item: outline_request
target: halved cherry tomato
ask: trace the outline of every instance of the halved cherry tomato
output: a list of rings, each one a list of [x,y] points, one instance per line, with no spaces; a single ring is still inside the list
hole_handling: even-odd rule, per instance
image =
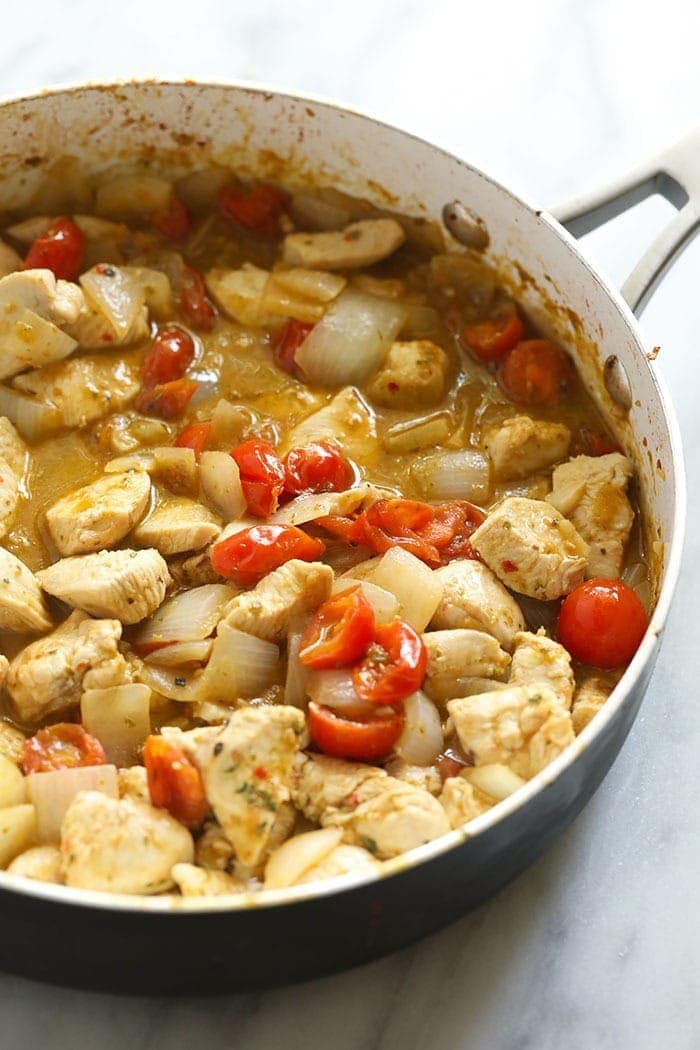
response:
[[[231,451],[231,455],[239,467],[241,484],[249,512],[260,517],[267,517],[277,509],[279,498],[284,489],[285,479],[284,465],[277,455],[272,445],[265,441],[252,438]]]
[[[358,584],[333,596],[321,605],[301,636],[298,655],[301,663],[315,669],[342,668],[354,663],[365,655],[375,635],[375,620],[372,608],[363,595],[362,587]]]
[[[203,451],[205,451],[210,440],[212,425],[210,421],[203,421],[194,423],[182,430],[174,442],[174,447],[190,448],[194,450],[196,459],[199,459]]]
[[[355,520],[349,517],[338,515],[327,515],[314,520],[313,524],[324,529],[332,535],[336,536],[348,544],[358,542],[353,537],[353,528],[355,524]]]
[[[348,489],[354,481],[354,470],[337,445],[327,441],[319,441],[290,451],[284,459],[285,477],[284,489],[289,494],[296,495],[306,492],[321,493]]]
[[[272,349],[274,360],[279,367],[297,378],[301,377],[301,371],[296,363],[295,356],[297,351],[315,325],[291,319],[278,331],[273,340]]]
[[[467,501],[454,500],[443,502],[434,506],[434,517],[421,532],[422,537],[437,548],[442,565],[458,558],[479,558],[470,543],[470,536],[485,519],[484,513],[477,507]]]
[[[210,559],[213,570],[241,586],[253,585],[269,572],[292,559],[312,561],[324,552],[325,546],[320,540],[313,538],[294,526],[284,525],[262,525],[242,530],[214,545],[211,550]]]
[[[329,708],[311,701],[308,706],[308,722],[311,739],[317,748],[324,753],[335,757],[367,762],[379,759],[388,754],[401,735],[405,719],[403,708],[397,708],[392,712],[367,721],[357,721],[339,716]]]
[[[538,405],[553,405],[570,388],[574,377],[573,367],[567,354],[552,343],[541,339],[521,341],[505,356],[500,365],[500,380],[507,394],[515,403]]]
[[[428,504],[404,499],[390,499],[376,502],[356,518],[349,533],[351,542],[362,544],[369,547],[378,553],[383,553],[394,546],[401,546],[431,566],[440,564],[440,556],[436,547],[422,537],[421,532],[433,518],[435,509]]]
[[[170,382],[182,377],[193,360],[195,353],[195,345],[191,335],[178,325],[170,325],[158,331],[143,366],[144,384],[148,387]]]
[[[72,723],[59,723],[40,729],[36,734],[25,741],[23,749],[22,768],[25,775],[67,768],[101,765],[106,763],[106,755],[100,742],[80,725]]]
[[[579,430],[577,437],[574,444],[574,449],[571,454],[581,454],[596,457],[605,455],[616,452],[621,452],[621,448],[609,436],[594,432],[583,425]]]
[[[374,641],[362,662],[354,669],[353,678],[356,691],[361,699],[378,704],[396,704],[419,689],[425,677],[428,655],[421,637],[407,622],[397,619],[388,624],[377,626]]]
[[[648,624],[647,614],[637,594],[620,580],[595,578],[585,582],[573,590],[563,601],[558,617],[558,638],[574,658],[584,663],[603,668],[615,668],[631,660],[640,644]]]
[[[51,270],[57,279],[75,280],[80,272],[84,254],[84,234],[70,218],[62,217],[55,220],[46,232],[33,243],[24,261],[24,269],[42,268]]]
[[[154,211],[151,217],[151,222],[156,231],[168,240],[175,242],[183,241],[190,232],[192,225],[190,215],[186,205],[173,193],[167,207],[161,210]]]
[[[188,266],[183,266],[179,291],[180,308],[188,323],[197,331],[209,332],[213,327],[218,313],[206,294],[206,288],[202,277],[196,270]]]
[[[182,413],[199,385],[196,381],[183,378],[155,386],[141,391],[136,400],[135,405],[139,412],[165,419],[173,419]]]
[[[522,338],[524,332],[523,323],[513,306],[494,319],[466,326],[461,333],[462,340],[474,354],[484,361],[491,361],[496,360],[512,349]]]
[[[156,807],[165,809],[176,819],[189,828],[197,828],[202,824],[210,808],[207,801],[201,776],[197,768],[182,749],[164,737],[152,735],[148,737],[144,745],[143,756],[151,802]]]
[[[280,233],[280,219],[286,204],[286,195],[276,187],[263,183],[258,183],[251,188],[243,190],[232,186],[225,186],[218,192],[217,203],[219,211],[225,218],[232,219],[247,229],[259,234],[274,236]]]

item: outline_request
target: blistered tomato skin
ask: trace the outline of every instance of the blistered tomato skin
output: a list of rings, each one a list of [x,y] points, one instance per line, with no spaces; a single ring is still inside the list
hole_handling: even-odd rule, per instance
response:
[[[199,771],[186,754],[179,748],[162,736],[149,736],[145,742],[143,756],[147,774],[147,781],[152,804],[158,808],[163,808],[188,828],[194,829],[202,824],[210,808],[207,800]]]
[[[370,762],[380,760],[388,754],[401,735],[405,720],[403,708],[398,708],[389,714],[380,716],[370,721],[357,721],[342,717],[330,709],[311,701],[308,708],[308,721],[310,736],[315,746],[324,753],[331,756],[350,760]]]
[[[325,550],[324,544],[294,526],[284,525],[261,524],[238,532],[214,545],[211,550],[210,559],[214,571],[241,586],[252,586],[273,570],[293,559],[312,561],[319,557]]]
[[[70,218],[62,217],[54,221],[47,231],[32,244],[24,261],[24,269],[50,269],[56,278],[73,281],[77,278],[81,270],[84,253],[85,238],[78,226]]]
[[[332,597],[319,608],[301,637],[299,651],[299,659],[305,666],[316,669],[328,669],[348,666],[364,656],[375,636],[375,620],[372,608],[363,595],[359,584]]]
[[[621,581],[596,578],[587,581],[572,591],[563,601],[558,618],[558,635],[561,642],[574,658],[586,664],[605,669],[616,668],[630,661],[636,652],[644,636],[648,623],[646,611],[636,593]]]
[[[25,775],[61,769],[106,764],[106,755],[100,742],[80,725],[73,723],[59,723],[39,730],[36,734],[25,741],[22,760],[22,768]]]

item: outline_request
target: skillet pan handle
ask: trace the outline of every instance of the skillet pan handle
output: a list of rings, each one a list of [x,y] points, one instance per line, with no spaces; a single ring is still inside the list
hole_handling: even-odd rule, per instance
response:
[[[622,287],[621,294],[635,314],[639,315],[667,271],[690,242],[700,226],[700,128],[697,128],[670,148],[621,178],[598,190],[572,199],[552,209],[551,213],[574,237],[580,237],[606,223],[655,193],[659,193],[678,209],[678,213],[647,250]]]

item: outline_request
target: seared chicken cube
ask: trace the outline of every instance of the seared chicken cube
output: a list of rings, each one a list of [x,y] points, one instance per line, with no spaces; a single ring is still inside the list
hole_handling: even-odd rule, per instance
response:
[[[371,466],[380,448],[376,430],[376,421],[366,402],[354,387],[346,387],[340,391],[325,405],[294,426],[288,433],[281,447],[282,452],[318,441],[333,441],[341,445],[347,456]]]
[[[85,674],[82,685],[83,691],[105,689],[111,688],[122,685],[132,684],[135,679],[135,672],[140,663],[139,658],[130,653],[128,661],[120,651],[116,654],[88,669]]]
[[[43,845],[33,847],[16,856],[7,869],[8,873],[39,881],[59,884],[63,882],[61,855],[59,848],[53,845]]]
[[[244,883],[224,871],[207,869],[188,863],[178,863],[172,868],[171,875],[183,897],[201,897],[220,896],[235,893],[244,892],[246,888]]]
[[[290,233],[284,238],[283,261],[287,266],[298,266],[314,269],[337,270],[357,269],[369,266],[387,257],[400,247],[405,241],[405,232],[396,220],[389,218],[359,220],[340,231]]]
[[[546,469],[566,456],[571,438],[571,431],[564,424],[534,419],[526,415],[519,415],[485,431],[484,446],[491,458],[495,474],[502,479],[522,478]]]
[[[67,427],[82,427],[126,406],[142,387],[139,366],[116,355],[101,355],[83,356],[32,371],[16,377],[13,385],[18,389],[33,395],[54,406],[59,411],[62,423]]]
[[[471,544],[491,570],[510,588],[519,593],[543,600],[552,600],[568,593],[581,583],[585,575],[588,553],[588,546],[570,522],[547,502],[519,497],[508,497],[493,510],[471,536]]]
[[[19,729],[4,719],[0,719],[0,755],[8,759],[18,766],[22,760],[25,736]],[[9,666],[9,662],[5,656],[0,655],[0,689],[1,691]]]
[[[585,728],[603,706],[612,691],[612,684],[601,676],[593,674],[586,677],[578,686],[574,694],[571,715],[574,730],[577,736]]]
[[[271,572],[261,580],[253,590],[237,595],[228,606],[224,622],[231,627],[271,642],[278,643],[283,639],[292,620],[312,612],[330,596],[334,576],[331,567],[322,564],[293,559]]]
[[[578,456],[556,468],[552,480],[552,491],[548,497],[549,502],[569,519],[589,546],[587,577],[619,578],[621,572],[624,554],[635,514],[625,491],[634,471],[630,461],[619,452],[601,456]]]
[[[20,499],[20,489],[19,478],[4,458],[0,455],[0,540],[9,531],[14,521]]]
[[[372,876],[377,874],[381,869],[381,865],[368,850],[359,846],[341,843],[319,861],[308,869],[296,880],[295,885],[336,878],[350,874]]]
[[[205,822],[202,832],[197,839],[195,849],[196,864],[203,868],[211,870],[225,871],[232,865],[235,855],[233,846],[224,834],[219,824],[214,820]]]
[[[124,473],[106,475],[95,482],[63,497],[46,511],[46,521],[52,539],[60,553],[65,556],[92,552],[113,546],[126,536],[145,513],[148,506],[151,490],[150,476],[144,471],[130,471]]]
[[[145,766],[136,765],[119,769],[117,775],[118,793],[120,798],[128,798],[150,804],[151,800],[147,779],[147,772]]]
[[[37,579],[22,561],[5,549],[0,547],[0,630],[16,632],[41,632],[49,630],[52,626],[52,621]]]
[[[393,756],[385,762],[385,769],[388,775],[428,791],[432,795],[438,796],[442,788],[442,782],[438,768],[434,765],[420,766],[409,763],[397,756]]]
[[[78,285],[68,281],[56,279],[52,271],[48,269],[22,269],[0,279],[0,313],[4,319],[23,310],[28,310],[42,318],[60,326],[69,324],[76,320],[84,305],[84,295]]]
[[[538,633],[522,632],[516,636],[509,680],[509,685],[517,686],[543,683],[550,686],[564,707],[570,710],[574,691],[574,679],[569,652],[561,645],[547,636],[541,628]]]
[[[431,406],[439,402],[444,394],[449,364],[448,357],[442,348],[428,340],[406,342],[394,342],[390,348],[383,364],[367,386],[367,393],[372,401],[383,406],[405,409]]]
[[[5,416],[0,416],[0,459],[4,460],[20,481],[24,478],[29,454],[27,447],[11,422]]]
[[[429,631],[422,636],[428,653],[427,678],[432,679],[479,677],[489,678],[502,676],[510,664],[510,657],[500,646],[496,638],[486,632],[467,629],[454,629],[439,631]]]
[[[493,635],[505,650],[512,651],[515,635],[526,628],[525,620],[517,603],[487,566],[474,559],[456,560],[434,572],[443,589],[443,596],[430,624],[431,629],[472,629]]]
[[[459,776],[446,778],[441,794],[439,796],[439,801],[445,810],[451,826],[454,829],[464,825],[493,806],[493,801],[471,785],[467,780]]]
[[[221,520],[202,504],[184,497],[168,497],[158,504],[148,517],[133,530],[132,539],[138,545],[144,547],[154,547],[165,557],[189,551],[199,550],[215,540],[221,530]]]

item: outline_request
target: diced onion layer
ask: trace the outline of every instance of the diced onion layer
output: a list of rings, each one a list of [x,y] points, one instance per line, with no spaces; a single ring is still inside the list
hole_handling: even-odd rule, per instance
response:
[[[77,794],[83,791],[99,791],[113,798],[118,797],[117,772],[115,765],[100,765],[84,767],[69,768],[30,774],[27,778],[28,795],[36,810],[37,842],[42,843],[55,843],[60,841],[62,820],[67,810]]]
[[[506,798],[527,782],[506,765],[497,763],[495,764],[488,764],[464,771],[463,775],[467,778],[472,785],[487,795],[500,801]]]
[[[478,450],[463,450],[452,452],[436,452],[425,456],[414,463],[411,469],[411,476],[418,485],[426,498],[434,501],[458,499],[483,503],[487,501],[491,491],[490,468],[489,461]]]
[[[117,266],[105,266],[101,264],[82,274],[79,280],[85,294],[91,305],[100,313],[107,317],[119,337],[125,337],[137,323],[140,312],[145,302],[144,288],[129,273]]]
[[[331,827],[304,833],[289,839],[270,855],[265,870],[264,889],[279,889],[293,885],[304,873],[325,858],[342,840],[342,829]]]
[[[401,617],[414,627],[418,632],[422,632],[432,618],[442,597],[442,586],[433,571],[411,553],[400,547],[393,547],[378,559],[368,578],[374,584],[395,595],[399,603]]]
[[[203,452],[200,459],[200,481],[205,498],[212,503],[226,521],[237,520],[245,511],[247,506],[241,485],[238,465],[228,453],[219,451]]]
[[[309,671],[307,681],[307,692],[309,697],[317,703],[330,708],[345,717],[361,719],[376,714],[377,707],[371,703],[360,699],[355,689],[351,669],[332,669]]]
[[[212,634],[226,604],[235,595],[231,588],[223,584],[207,584],[183,592],[167,600],[141,627],[134,641],[139,645],[149,645],[153,643],[166,643],[201,640]]]
[[[6,416],[14,425],[24,439],[30,442],[35,442],[60,429],[64,425],[62,414],[54,405],[50,405],[0,384],[0,415]]]
[[[150,708],[151,690],[145,684],[127,684],[106,688],[85,690],[81,700],[81,720],[87,731],[97,738],[103,746],[108,760],[119,766],[129,766],[136,761],[138,752],[150,732]]]
[[[414,765],[425,766],[432,764],[443,749],[443,736],[440,717],[436,707],[425,695],[422,691],[418,691],[407,698],[404,703],[405,723],[400,737],[395,746],[396,753],[407,762]]]
[[[394,594],[368,580],[361,580],[355,579],[350,576],[346,576],[336,580],[332,589],[333,594],[346,590],[357,585],[361,587],[363,595],[372,608],[376,623],[380,625],[389,623],[399,615],[399,602]]]
[[[262,693],[273,683],[279,657],[279,651],[276,645],[220,623],[210,659],[199,682],[199,699],[229,702],[235,699],[253,697]]]

